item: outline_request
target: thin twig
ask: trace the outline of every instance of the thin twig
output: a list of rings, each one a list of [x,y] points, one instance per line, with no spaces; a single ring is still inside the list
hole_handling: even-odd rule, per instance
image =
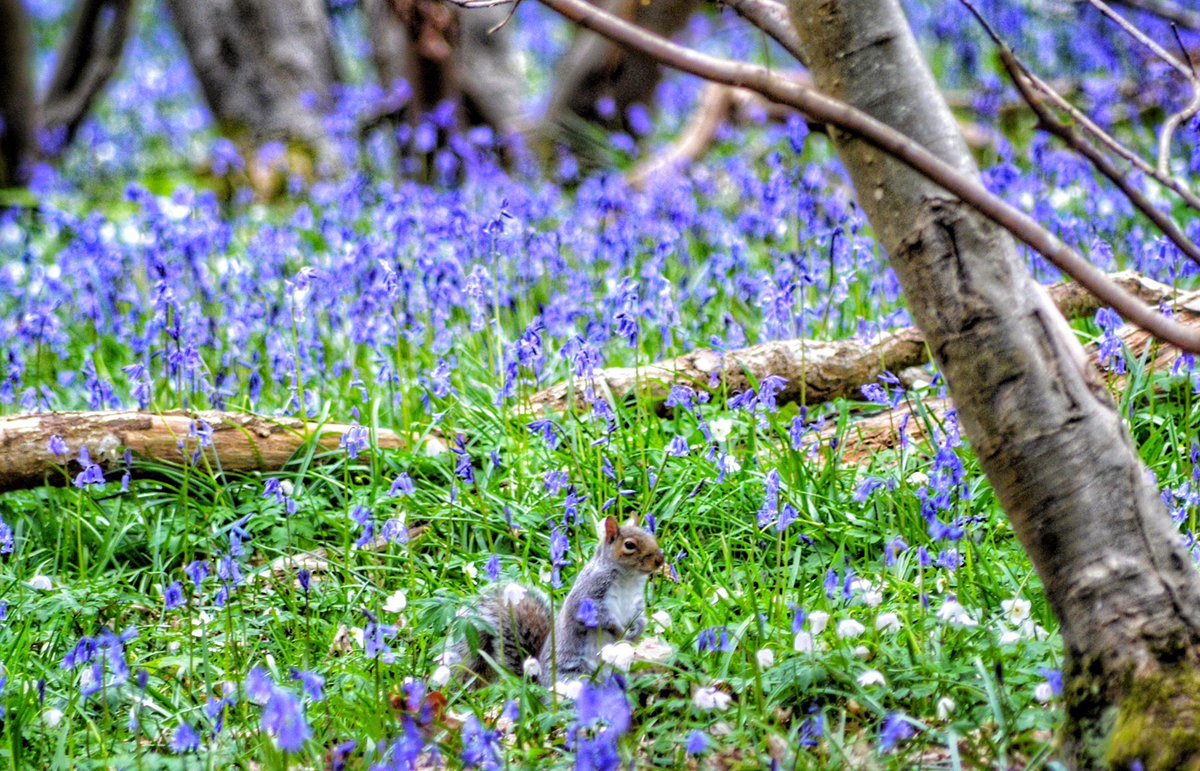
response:
[[[1200,86],[1194,85],[1192,99],[1182,110],[1169,116],[1164,122],[1159,139],[1158,158],[1157,170],[1160,175],[1170,176],[1170,161],[1172,137],[1177,128],[1200,112]]]
[[[1176,24],[1172,23],[1171,28],[1182,55],[1192,75],[1193,96],[1191,101],[1181,111],[1170,116],[1164,122],[1162,132],[1159,138],[1158,172],[1165,175],[1170,175],[1170,150],[1172,137],[1178,126],[1195,116],[1200,109],[1200,81],[1198,81],[1195,66],[1188,51],[1181,38]]]
[[[1185,77],[1194,87],[1196,84],[1196,77],[1186,65],[1164,49],[1156,42],[1101,0],[1086,0],[1094,7],[1125,31],[1128,35],[1141,44]]]
[[[790,54],[803,64],[804,59],[801,41],[792,23],[786,6],[776,0],[722,0],[723,4],[732,9],[749,23],[763,32],[773,39]]]
[[[516,0],[444,0],[444,2],[466,9],[474,9],[489,8],[511,4],[516,4]]]
[[[571,21],[664,64],[705,79],[753,90],[774,101],[791,106],[818,121],[827,123],[856,136],[933,181],[1021,240],[1129,321],[1165,341],[1190,352],[1200,352],[1200,331],[1183,327],[1144,305],[1110,281],[1105,274],[1022,212],[990,193],[977,178],[964,174],[900,132],[852,106],[790,79],[771,73],[761,67],[717,58],[680,46],[609,14],[583,0],[539,0],[542,4]]]
[[[1126,7],[1154,15],[1188,29],[1200,31],[1200,12],[1183,8],[1165,0],[1114,0],[1119,4]]]
[[[1200,248],[1179,229],[1168,215],[1157,208],[1129,181],[1128,176],[1090,142],[1069,125],[1057,119],[1033,90],[1030,74],[970,0],[961,0],[962,4],[972,13],[998,48],[1002,64],[1024,100],[1037,116],[1039,127],[1058,138],[1084,157],[1122,192],[1126,198],[1192,261],[1200,265]]]
[[[1064,112],[1080,127],[1111,152],[1130,163],[1136,169],[1159,184],[1173,192],[1195,211],[1200,212],[1200,198],[1183,182],[1170,175],[1163,175],[1153,166],[1102,129],[1085,113],[1078,109],[1049,84],[1036,75],[1013,53],[1013,57],[1031,83],[1036,88],[1058,108]]]
[[[487,33],[489,36],[497,32],[510,22],[520,4],[521,0],[513,0],[512,5],[508,13],[503,20],[488,30]]]

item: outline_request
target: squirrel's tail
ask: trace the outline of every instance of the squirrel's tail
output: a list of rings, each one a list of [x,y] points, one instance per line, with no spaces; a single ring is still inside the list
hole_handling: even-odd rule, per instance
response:
[[[501,667],[514,674],[523,675],[525,662],[530,658],[537,659],[549,634],[553,620],[548,600],[539,592],[514,583],[510,583],[487,592],[480,596],[473,615],[475,635],[463,634],[453,648],[454,657],[461,666],[484,682],[490,681],[494,674],[493,666]]]

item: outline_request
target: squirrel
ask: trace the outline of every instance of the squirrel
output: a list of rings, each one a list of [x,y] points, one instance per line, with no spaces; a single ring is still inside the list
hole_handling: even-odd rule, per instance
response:
[[[545,594],[514,583],[492,589],[479,597],[473,611],[479,620],[477,645],[464,638],[454,646],[452,658],[482,682],[488,682],[493,674],[493,665],[526,677],[535,677],[544,685],[551,688],[556,680],[591,676],[599,666],[599,651],[605,644],[623,639],[636,642],[646,627],[644,589],[649,576],[663,567],[665,558],[654,535],[632,524],[622,526],[611,516],[604,520],[601,542],[576,579],[555,619]],[[594,611],[594,626],[578,618],[584,602],[589,600]]]

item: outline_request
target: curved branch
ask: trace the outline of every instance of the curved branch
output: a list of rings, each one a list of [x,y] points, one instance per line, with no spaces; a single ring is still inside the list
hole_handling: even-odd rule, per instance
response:
[[[1200,332],[1185,327],[1138,303],[1132,296],[1107,279],[1106,275],[1022,212],[990,193],[978,180],[960,172],[905,136],[861,111],[795,81],[771,73],[764,68],[705,55],[662,39],[580,0],[539,0],[544,5],[570,20],[674,68],[713,81],[756,91],[769,99],[796,108],[808,116],[856,136],[927,177],[1015,236],[1094,294],[1102,302],[1118,311],[1124,318],[1165,341],[1191,352],[1200,353]],[[472,0],[451,0],[469,7]]]
[[[70,142],[79,126],[86,117],[95,99],[116,71],[132,28],[136,0],[83,0],[58,56],[57,65],[49,87],[42,101],[42,130],[51,138],[52,146],[43,149],[52,157],[61,153]]]
[[[801,42],[792,24],[786,6],[775,0],[723,0],[723,4],[732,9],[753,26],[765,33],[773,39],[799,62],[804,65],[804,59]]]
[[[1200,12],[1187,9],[1165,0],[1114,0],[1117,4],[1153,15],[1184,28],[1200,31]]]

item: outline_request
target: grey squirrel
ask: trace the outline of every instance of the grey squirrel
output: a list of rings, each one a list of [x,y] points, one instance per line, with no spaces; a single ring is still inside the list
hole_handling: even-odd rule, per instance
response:
[[[601,542],[573,584],[557,616],[552,619],[551,606],[543,593],[514,583],[492,589],[478,598],[474,611],[479,621],[476,645],[463,638],[454,647],[453,659],[484,683],[494,674],[491,662],[517,675],[537,676],[543,685],[551,687],[555,681],[590,676],[599,666],[599,651],[605,644],[623,639],[635,641],[646,627],[644,589],[650,575],[662,568],[665,558],[654,535],[632,524],[622,526],[611,516],[604,520]],[[589,600],[594,611],[594,625],[580,619],[580,609]]]

